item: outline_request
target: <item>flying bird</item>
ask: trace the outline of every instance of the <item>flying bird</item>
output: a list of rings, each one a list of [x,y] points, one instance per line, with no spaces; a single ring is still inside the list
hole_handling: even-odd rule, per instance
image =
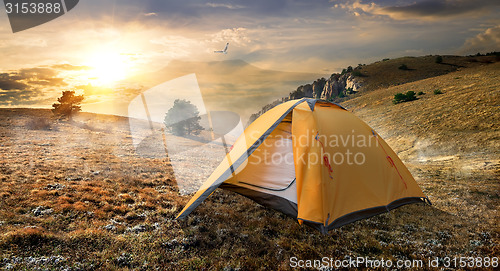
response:
[[[224,49],[225,50],[219,51],[214,51],[214,53],[220,53],[227,54],[227,51],[229,43],[226,43],[226,45]]]

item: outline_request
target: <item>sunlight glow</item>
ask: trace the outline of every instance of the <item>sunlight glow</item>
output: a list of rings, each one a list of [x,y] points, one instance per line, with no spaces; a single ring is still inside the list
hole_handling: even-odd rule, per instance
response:
[[[93,54],[89,59],[91,59],[85,64],[91,68],[88,73],[89,79],[94,85],[105,86],[110,86],[119,81],[125,79],[128,75],[131,65],[130,61],[127,56],[116,52],[108,51]]]

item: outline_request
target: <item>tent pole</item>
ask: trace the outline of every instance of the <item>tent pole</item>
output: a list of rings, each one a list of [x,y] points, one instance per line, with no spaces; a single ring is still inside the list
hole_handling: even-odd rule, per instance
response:
[[[153,126],[150,114],[146,101],[145,97],[143,93],[141,93],[141,96],[142,100],[147,116],[151,131],[154,132]]]
[[[221,136],[221,140],[223,144],[225,150],[226,156],[228,159],[228,163],[230,164],[230,168],[232,176],[233,177],[235,177],[235,171],[231,159],[225,138],[225,135],[219,135]],[[210,128],[211,135],[212,137],[212,141],[215,140],[214,130],[213,129],[213,125],[210,112],[211,111],[207,110],[207,116]]]

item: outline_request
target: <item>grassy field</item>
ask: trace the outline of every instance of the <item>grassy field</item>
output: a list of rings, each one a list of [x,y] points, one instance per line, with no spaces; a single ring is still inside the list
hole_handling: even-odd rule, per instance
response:
[[[82,113],[71,122],[53,122],[49,110],[35,109],[0,109],[0,269],[83,270],[290,270],[290,257],[306,260],[314,260],[328,257],[341,260],[347,257],[368,257],[372,259],[423,261],[425,268],[428,260],[437,257],[498,257],[500,235],[498,210],[500,205],[499,179],[500,119],[500,64],[489,64],[466,68],[440,76],[372,91],[342,104],[375,129],[393,148],[406,164],[433,205],[407,205],[385,214],[353,223],[323,235],[283,215],[230,192],[218,190],[185,220],[177,221],[173,218],[189,200],[189,196],[180,196],[170,162],[166,158],[138,156],[134,150],[126,118]],[[410,91],[425,92],[418,100],[394,105],[392,99],[395,93]],[[444,94],[432,94],[439,88]]]

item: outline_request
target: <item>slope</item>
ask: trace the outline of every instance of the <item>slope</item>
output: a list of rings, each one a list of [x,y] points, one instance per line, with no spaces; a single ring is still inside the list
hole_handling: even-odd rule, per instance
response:
[[[494,226],[498,218],[499,195],[498,178],[500,171],[500,63],[466,69],[440,76],[366,93],[355,98],[341,103],[380,133],[404,161],[435,205],[439,209],[476,222]],[[408,91],[425,92],[417,100],[394,105],[392,101],[396,93]],[[440,90],[444,94],[434,94],[434,90]]]

